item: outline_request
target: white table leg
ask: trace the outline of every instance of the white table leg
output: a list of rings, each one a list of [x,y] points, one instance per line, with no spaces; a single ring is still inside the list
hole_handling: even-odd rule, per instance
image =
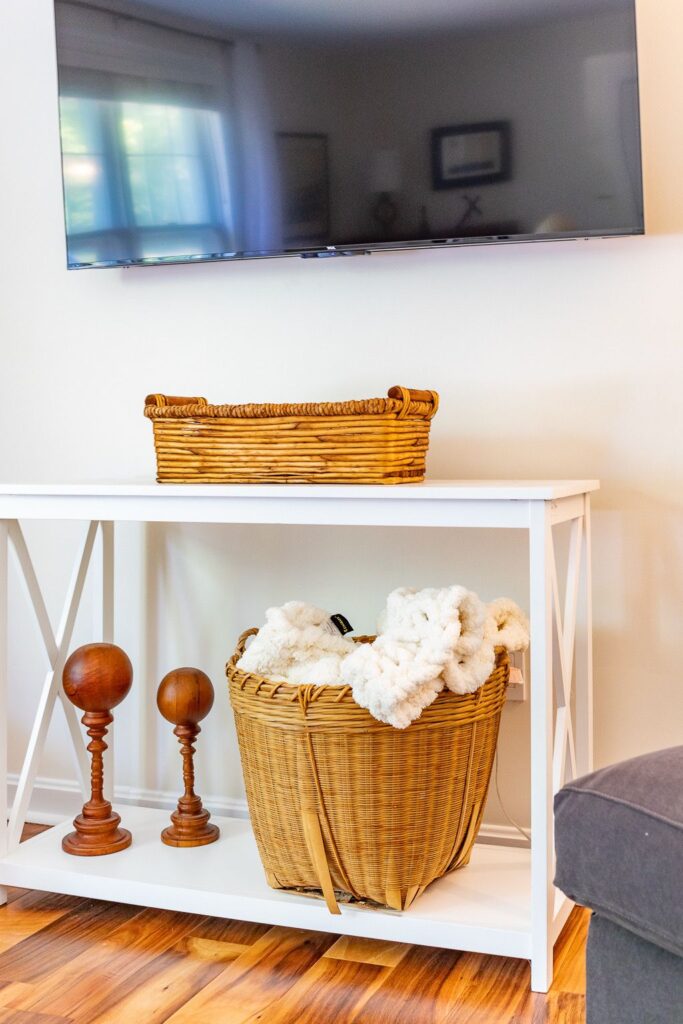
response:
[[[552,586],[552,568],[553,544],[549,509],[545,502],[531,502],[530,508],[529,548],[530,556],[531,688],[531,911],[532,933],[531,984],[532,991],[545,992],[549,989],[553,975],[552,919],[554,906],[553,863],[552,772],[553,746],[553,702],[552,653],[553,649]]]
[[[593,771],[593,663],[592,640],[592,580],[591,549],[591,522],[590,495],[585,495],[585,507],[582,551],[581,555],[578,604],[575,679],[575,716],[577,769],[579,776]]]
[[[99,639],[107,643],[114,643],[114,522],[102,521],[100,525],[100,547],[93,560],[93,642]],[[106,799],[113,801],[114,797],[115,757],[114,751],[115,721],[109,727],[106,739],[107,749],[104,754],[104,794]]]
[[[0,856],[4,856],[8,848],[8,811],[7,788],[7,771],[8,755],[7,751],[8,679],[8,563],[9,541],[9,521],[0,519]],[[7,903],[7,888],[0,885],[0,905]]]
[[[572,697],[579,586],[583,545],[583,515],[572,520],[568,556],[564,605],[561,604],[556,560],[553,547],[551,567],[553,591],[554,626],[553,631],[553,677],[556,702],[555,735],[553,750],[553,795],[558,792],[564,783],[577,777],[574,720],[572,709]]]
[[[50,668],[46,674],[18,783],[9,823],[8,847],[13,848],[19,842],[54,706],[59,696],[62,700],[72,740],[81,787],[86,792],[89,767],[82,734],[75,709],[62,693],[61,675],[68,653],[98,527],[97,522],[91,522],[75,564],[59,627],[46,644]],[[13,521],[11,528],[13,542],[33,606],[40,624],[44,616],[44,603],[19,524]]]

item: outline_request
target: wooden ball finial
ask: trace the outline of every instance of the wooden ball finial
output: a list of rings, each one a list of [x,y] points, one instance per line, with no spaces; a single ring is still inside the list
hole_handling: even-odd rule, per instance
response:
[[[131,687],[133,679],[133,670],[129,658],[121,648],[109,643],[94,643],[79,648],[68,658],[63,671],[63,687],[70,701],[84,712],[93,712],[112,709],[120,704],[127,695]]]
[[[201,799],[194,791],[194,744],[200,729],[199,723],[208,715],[214,703],[214,689],[208,676],[197,668],[179,668],[168,673],[161,682],[157,694],[157,706],[163,717],[175,726],[174,733],[180,742],[185,790],[178,803],[177,809],[171,816],[172,824],[162,832],[161,838],[166,845],[178,847],[196,847],[214,842],[219,836],[219,828],[209,822],[210,814],[203,808]]]
[[[160,683],[157,695],[157,706],[164,719],[175,725],[196,725],[206,717],[211,710],[214,702],[214,689],[209,677],[201,670],[193,668],[179,668],[168,673]]]
[[[118,852],[131,844],[131,835],[127,830],[119,828],[121,818],[103,796],[103,754],[107,747],[104,737],[113,718],[110,710],[120,704],[131,688],[133,675],[131,663],[124,651],[112,644],[96,643],[79,648],[68,658],[63,671],[63,686],[65,694],[72,703],[85,712],[82,721],[91,740],[87,748],[91,755],[91,797],[74,821],[75,831],[64,837],[62,847],[66,853],[82,856],[97,856]]]

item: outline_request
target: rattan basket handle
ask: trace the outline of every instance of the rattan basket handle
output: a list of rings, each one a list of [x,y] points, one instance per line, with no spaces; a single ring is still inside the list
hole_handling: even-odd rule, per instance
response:
[[[398,414],[398,419],[403,419],[408,415],[411,402],[423,402],[431,404],[432,408],[428,418],[432,419],[438,410],[439,402],[439,395],[435,391],[427,390],[408,389],[402,386],[394,386],[388,390],[388,397],[401,400],[404,405]]]
[[[244,653],[245,652],[247,643],[250,638],[258,634],[259,630],[256,626],[243,632],[240,636],[237,643],[235,654],[235,661],[239,661]]]
[[[236,666],[240,660],[246,649],[247,641],[259,632],[258,628],[252,628],[243,632],[240,636],[237,643],[236,648],[234,653],[226,665],[226,674],[227,674],[231,666]]]
[[[160,394],[151,394],[146,397],[145,404],[159,407],[174,406],[196,405],[207,406],[208,404],[207,399],[200,397],[191,397],[167,396]]]

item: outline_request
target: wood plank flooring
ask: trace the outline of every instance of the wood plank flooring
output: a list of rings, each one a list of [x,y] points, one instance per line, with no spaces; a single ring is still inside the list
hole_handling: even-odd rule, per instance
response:
[[[556,979],[547,997],[530,993],[528,962],[218,919],[12,889],[7,907],[0,908],[0,1024],[301,1024],[584,1024],[584,954],[589,912],[574,910],[556,948]]]

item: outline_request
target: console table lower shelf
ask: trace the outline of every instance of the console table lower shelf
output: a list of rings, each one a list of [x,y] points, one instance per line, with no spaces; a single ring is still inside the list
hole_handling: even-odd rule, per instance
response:
[[[553,946],[572,906],[554,889],[553,796],[565,782],[592,771],[591,495],[599,486],[597,481],[430,481],[417,485],[158,485],[132,482],[89,484],[0,484],[0,904],[4,903],[3,885],[10,884],[183,911],[531,959],[531,990],[546,993],[553,979]],[[531,626],[529,710],[531,850],[477,846],[469,867],[433,885],[404,915],[349,907],[333,918],[319,901],[271,891],[266,885],[248,822],[238,819],[218,821],[223,834],[219,844],[194,850],[165,848],[158,837],[167,820],[167,813],[128,808],[122,817],[135,836],[132,848],[104,859],[70,858],[59,847],[72,822],[19,846],[53,710],[59,700],[64,708],[82,792],[87,799],[90,767],[76,710],[66,696],[61,681],[90,565],[95,575],[90,603],[96,619],[92,638],[114,643],[115,589],[121,608],[129,609],[129,596],[142,584],[135,571],[115,569],[115,523],[278,527],[283,545],[289,527],[368,527],[377,532],[395,527],[437,530],[500,530],[523,535],[528,552],[528,604]],[[49,667],[36,698],[35,713],[10,813],[6,807],[7,743],[3,742],[13,695],[34,693],[20,676],[10,684],[10,552],[13,556],[33,608]],[[53,629],[21,521],[84,521],[84,527],[58,630]],[[114,787],[113,747],[110,743],[105,781]],[[140,650],[145,651],[147,618],[140,617]],[[138,714],[148,697],[140,693]],[[152,551],[144,565],[156,565]]]
[[[192,913],[385,940],[523,958],[531,957],[531,859],[529,849],[475,844],[470,865],[434,883],[407,912],[343,906],[341,916],[330,915],[323,901],[273,890],[266,883],[250,823],[243,818],[213,817],[222,834],[212,845],[187,850],[164,846],[158,836],[169,820],[167,811],[127,806],[118,808],[124,823],[133,833],[133,846],[115,855],[86,858],[69,856],[61,850],[61,838],[73,828],[71,819],[26,841],[0,860],[0,884]],[[557,893],[554,932],[559,933],[573,905]]]

